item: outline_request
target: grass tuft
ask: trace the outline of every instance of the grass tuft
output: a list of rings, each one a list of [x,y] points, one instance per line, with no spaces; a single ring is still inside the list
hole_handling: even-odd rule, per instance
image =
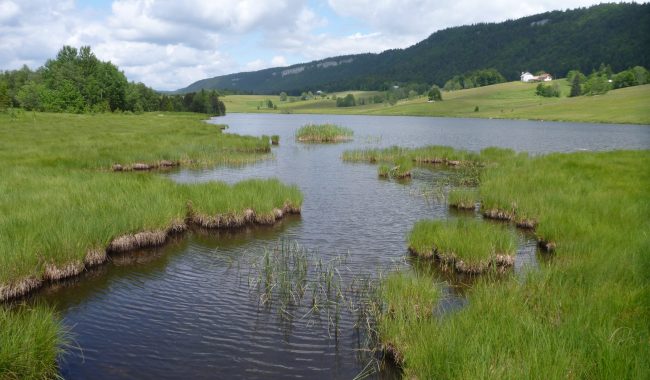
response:
[[[351,140],[353,135],[352,129],[332,124],[308,124],[299,128],[296,132],[296,140],[302,142],[338,142]]]

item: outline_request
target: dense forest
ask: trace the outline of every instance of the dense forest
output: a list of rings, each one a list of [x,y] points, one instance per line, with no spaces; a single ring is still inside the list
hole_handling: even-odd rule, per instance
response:
[[[203,90],[177,95],[161,94],[141,83],[128,82],[126,76],[113,63],[100,61],[87,46],[78,49],[65,45],[58,53],[56,58],[48,60],[44,66],[34,71],[25,66],[17,70],[0,72],[0,110],[12,107],[20,107],[26,110],[78,113],[127,111],[136,113],[150,111],[186,111],[218,115],[225,115],[225,104],[219,100],[219,93],[213,90]]]
[[[379,54],[364,54],[336,57],[283,68],[274,68],[253,72],[232,74],[202,80],[176,92],[181,93],[198,91],[202,89],[223,89],[260,93],[278,93],[283,91],[295,96],[307,91],[386,90],[396,84],[420,83],[435,84],[442,87],[457,75],[491,67],[508,80],[518,79],[522,71],[534,72],[543,70],[557,77],[563,77],[572,69],[590,73],[604,63],[610,64],[613,70],[617,72],[636,66],[650,66],[650,4],[621,3],[617,4],[605,4],[571,10],[549,12],[500,23],[486,23],[450,28],[436,32],[426,39],[408,48],[389,50]],[[453,82],[449,86],[459,86]]]

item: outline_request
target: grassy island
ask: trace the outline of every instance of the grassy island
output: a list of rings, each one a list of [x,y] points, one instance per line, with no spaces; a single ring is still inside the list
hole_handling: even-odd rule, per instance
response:
[[[333,124],[308,124],[299,128],[296,132],[296,140],[300,142],[319,142],[323,143],[341,142],[351,140],[354,132],[349,128],[344,127]]]
[[[440,221],[424,220],[415,224],[408,238],[410,251],[419,256],[436,258],[444,265],[460,272],[471,273],[481,273],[491,268],[512,266],[514,262],[514,255],[516,251],[515,237],[511,232],[501,226],[474,220],[459,219],[455,221]]]

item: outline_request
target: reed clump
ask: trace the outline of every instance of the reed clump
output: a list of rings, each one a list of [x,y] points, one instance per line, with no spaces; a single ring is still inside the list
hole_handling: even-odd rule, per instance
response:
[[[449,192],[447,200],[450,207],[452,207],[463,210],[474,210],[478,201],[478,190],[469,188],[456,188],[458,189],[453,189]]]
[[[419,256],[426,257],[434,257],[440,261],[443,265],[464,273],[481,273],[491,268],[503,268],[512,266],[514,262],[514,255],[516,251],[515,237],[512,232],[499,226],[475,220],[458,219],[453,221],[437,221],[425,220],[417,222],[410,233],[408,239],[410,251]]]
[[[296,140],[300,142],[322,142],[327,143],[348,141],[352,139],[353,135],[352,129],[334,124],[308,124],[299,128],[296,132]]]
[[[69,335],[60,320],[51,309],[41,305],[9,307],[5,305],[0,305],[0,379],[35,379],[58,378],[57,360],[66,346],[69,342]]]
[[[378,176],[386,178],[390,177],[400,179],[410,178],[412,176],[413,162],[407,158],[403,157],[398,159],[393,166],[383,164],[379,165],[378,170]]]
[[[279,145],[280,138],[279,135],[272,135],[271,138],[271,144],[274,145]]]

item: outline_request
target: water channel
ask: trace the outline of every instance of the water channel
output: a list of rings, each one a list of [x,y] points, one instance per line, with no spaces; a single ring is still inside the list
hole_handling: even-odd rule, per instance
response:
[[[378,179],[375,165],[344,163],[340,157],[346,149],[387,147],[393,145],[412,147],[434,144],[477,151],[488,146],[506,147],[535,154],[584,150],[643,149],[650,148],[650,127],[638,126],[498,120],[320,115],[232,114],[209,122],[229,124],[228,133],[280,135],[280,146],[273,148],[273,158],[249,166],[202,169],[184,169],[168,174],[174,181],[187,182],[217,180],[231,183],[250,178],[276,177],[284,182],[298,185],[305,197],[301,216],[287,218],[273,226],[232,231],[192,233],[159,249],[114,257],[112,262],[76,278],[48,287],[35,298],[56,306],[74,335],[75,345],[59,364],[64,379],[224,378],[306,378],[313,379],[354,378],[366,365],[368,359],[358,353],[361,346],[352,316],[343,314],[338,338],[328,334],[327,325],[297,319],[288,324],[272,312],[262,311],[243,274],[250,272],[249,264],[267,248],[281,240],[298,242],[326,260],[345,254],[348,272],[369,275],[403,261],[407,255],[406,235],[417,219],[430,218],[480,217],[451,212],[442,198],[425,196],[434,179],[450,175],[445,169],[417,169],[412,180],[405,182]],[[337,144],[302,144],[294,141],[295,130],[303,124],[331,122],[352,128],[356,134],[352,142]],[[541,258],[530,237],[520,232],[516,271],[534,270]],[[434,271],[435,281],[446,282],[447,310],[462,307],[464,299],[456,281]],[[390,368],[370,377],[393,378],[399,374]]]

